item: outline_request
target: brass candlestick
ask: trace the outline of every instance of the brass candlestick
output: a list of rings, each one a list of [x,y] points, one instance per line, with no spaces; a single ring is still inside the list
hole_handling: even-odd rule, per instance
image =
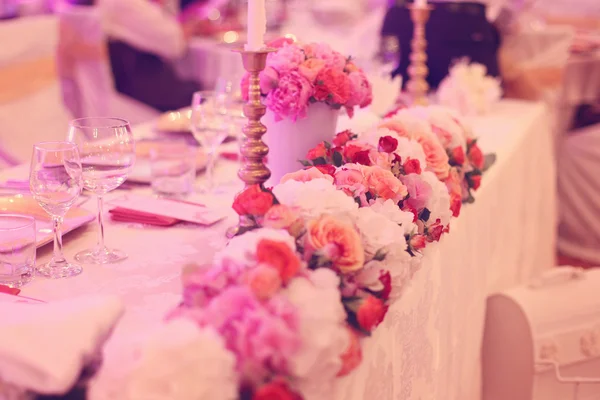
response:
[[[414,105],[428,105],[428,94],[429,86],[426,79],[428,74],[427,61],[427,42],[425,36],[425,27],[433,7],[429,6],[423,7],[409,6],[411,17],[414,27],[414,31],[411,45],[410,64],[408,70],[408,74],[410,78],[407,84],[407,89]]]
[[[242,164],[238,172],[238,177],[244,182],[246,187],[256,184],[263,185],[270,178],[271,173],[263,161],[269,151],[268,147],[262,140],[262,136],[266,133],[267,129],[260,121],[266,112],[266,107],[262,104],[259,77],[260,72],[265,69],[268,54],[277,50],[268,48],[257,51],[235,50],[241,54],[244,69],[250,74],[248,100],[243,108],[247,121],[243,129],[244,138],[241,146]],[[227,237],[233,237],[245,227],[252,225],[251,221],[240,215],[239,225],[227,231]]]

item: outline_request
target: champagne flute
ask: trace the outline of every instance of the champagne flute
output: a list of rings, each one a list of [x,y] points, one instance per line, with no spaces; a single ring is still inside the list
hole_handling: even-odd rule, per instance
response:
[[[54,234],[54,251],[52,259],[47,263],[37,267],[40,275],[54,279],[78,275],[82,272],[81,266],[68,262],[63,255],[61,227],[65,214],[80,196],[82,185],[82,168],[79,151],[76,144],[67,142],[47,142],[34,145],[30,171],[30,189],[33,196],[43,209],[52,217]]]
[[[213,172],[218,148],[229,134],[231,129],[229,110],[230,95],[225,92],[205,91],[200,91],[193,95],[191,115],[191,130],[195,138],[206,150],[208,157],[208,161],[206,173],[207,181],[206,192],[214,192],[214,176]]]
[[[94,264],[109,264],[123,260],[128,257],[123,251],[110,249],[105,246],[103,216],[103,196],[110,191],[114,190],[126,180],[135,162],[135,145],[129,122],[123,119],[115,118],[82,118],[71,121],[68,135],[68,139],[79,146],[82,167],[83,187],[96,194],[98,203],[98,215],[99,235],[96,248],[82,251],[75,256],[76,260],[83,263]]]

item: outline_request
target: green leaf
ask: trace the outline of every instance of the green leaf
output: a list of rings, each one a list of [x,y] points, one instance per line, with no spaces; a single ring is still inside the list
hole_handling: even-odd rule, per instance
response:
[[[429,220],[431,212],[426,208],[424,208],[419,215],[419,219],[426,222]]]
[[[320,157],[318,158],[313,160],[313,165],[324,165],[328,163],[324,157]]]
[[[496,155],[497,154],[491,153],[484,155],[484,165],[482,169],[482,172],[484,172],[488,170],[496,161],[497,158]]]
[[[304,167],[308,167],[313,165],[309,162],[310,161],[305,160],[298,160],[298,162],[302,164]]]
[[[343,157],[341,153],[336,151],[334,151],[333,154],[333,164],[337,167],[339,167],[343,165]]]
[[[323,141],[324,147],[328,150],[332,149],[331,148],[331,144],[329,142],[325,141]]]
[[[373,258],[373,260],[378,261],[382,261],[386,258],[387,252],[382,249],[379,249],[376,253]]]

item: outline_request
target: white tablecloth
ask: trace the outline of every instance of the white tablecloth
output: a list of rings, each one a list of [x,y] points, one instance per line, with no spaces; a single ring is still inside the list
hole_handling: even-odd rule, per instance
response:
[[[542,105],[511,101],[500,103],[492,115],[474,120],[475,131],[485,152],[497,152],[498,162],[484,177],[482,186],[476,195],[476,204],[464,206],[459,219],[452,222],[450,234],[428,252],[425,263],[404,297],[391,308],[385,321],[366,343],[363,362],[359,369],[339,384],[338,400],[401,399],[462,400],[479,398],[479,354],[487,293],[526,281],[533,274],[553,265],[555,229],[555,176],[551,135],[546,126],[547,115]],[[232,212],[229,219],[209,229],[185,224],[165,229],[122,223],[108,222],[106,228],[107,243],[128,251],[130,258],[120,264],[105,266],[84,266],[83,274],[75,278],[53,281],[39,278],[24,288],[23,295],[51,301],[82,295],[106,293],[117,294],[123,298],[129,309],[106,349],[106,367],[95,385],[93,399],[111,399],[110,390],[122,375],[132,346],[150,325],[160,322],[165,312],[177,304],[180,298],[180,269],[188,262],[202,263],[210,260],[215,250],[225,245],[224,232],[236,221]],[[95,245],[96,227],[91,225],[65,237],[65,252],[70,258],[79,250]],[[220,160],[216,172],[220,180],[234,182],[235,163]],[[27,168],[23,167],[4,174],[0,178],[26,176]],[[51,248],[44,248],[39,255],[39,263],[50,258]],[[231,197],[226,196],[212,201],[229,205]],[[149,133],[147,126],[135,130],[140,136]],[[113,194],[119,196],[131,193],[123,190]],[[94,209],[95,204],[89,201],[85,206]]]

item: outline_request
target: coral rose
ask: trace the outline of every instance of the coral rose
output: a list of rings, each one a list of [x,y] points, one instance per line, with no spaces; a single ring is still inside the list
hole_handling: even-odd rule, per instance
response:
[[[357,321],[361,328],[369,332],[370,332],[380,324],[383,320],[387,311],[387,307],[382,300],[372,295],[368,295],[362,302],[356,313]]]
[[[328,153],[328,151],[323,142],[321,142],[316,146],[308,151],[306,157],[309,160],[314,160],[321,157],[327,157]]]
[[[307,182],[316,179],[325,179],[333,183],[334,179],[329,175],[325,174],[315,167],[312,167],[307,169],[301,170],[295,172],[289,173],[283,176],[280,183],[284,183],[291,180],[302,182]]]
[[[421,174],[421,168],[419,160],[415,159],[410,159],[410,158],[404,163],[403,167],[405,175],[406,174]]]
[[[232,206],[238,215],[247,215],[262,216],[270,209],[273,204],[274,200],[273,194],[262,190],[259,185],[252,185],[236,195]]]
[[[316,165],[315,168],[316,168],[324,174],[327,175],[334,177],[336,170],[335,166],[334,166],[330,164],[323,164],[321,165]]]
[[[250,288],[256,297],[261,300],[266,300],[273,296],[281,287],[282,281],[277,270],[267,265],[259,264],[257,267],[249,271],[247,278],[247,283]]]
[[[431,172],[435,173],[439,180],[445,180],[449,173],[450,168],[448,155],[435,135],[425,133],[425,131],[414,135],[416,140],[422,147],[426,157],[427,167]]]
[[[347,142],[351,140],[352,134],[351,130],[346,130],[339,133],[334,137],[333,142],[334,146],[339,147],[344,146]]]
[[[275,115],[275,120],[279,121],[285,118],[289,118],[294,121],[300,118],[304,118],[309,104],[309,100],[313,93],[313,89],[311,84],[306,78],[296,71],[290,71],[281,75],[277,88],[269,92],[265,100],[265,104]]]
[[[316,79],[315,91],[313,96],[317,101],[326,102],[332,105],[342,105],[346,104],[350,97],[350,82],[348,76],[343,71],[332,68],[326,68],[320,72]]]
[[[349,342],[348,347],[345,351],[341,356],[342,365],[340,370],[337,376],[340,377],[344,376],[348,374],[353,370],[361,363],[362,359],[362,351],[359,336],[355,330],[348,328]]]
[[[277,241],[266,239],[262,239],[257,246],[256,258],[259,263],[263,263],[276,269],[283,283],[287,283],[290,279],[296,275],[300,268],[300,260],[295,252],[284,242]]]
[[[292,391],[285,383],[281,382],[271,382],[262,386],[257,390],[255,392],[252,397],[252,400],[301,400],[300,396]]]
[[[353,160],[358,152],[364,151],[368,151],[372,149],[372,147],[365,143],[356,140],[352,140],[347,142],[343,148],[343,155],[345,159],[349,162],[354,162]]]
[[[364,251],[360,235],[352,224],[335,218],[329,215],[323,215],[317,219],[309,221],[307,228],[306,240],[307,254],[309,257],[315,252],[325,252],[328,248],[336,247],[335,256],[331,260],[334,266],[339,269],[342,273],[350,273],[360,270],[364,265]]]
[[[281,37],[273,40],[268,43],[267,42],[267,47],[278,49],[282,47],[287,44],[293,44],[294,40],[290,38],[285,37]]]
[[[374,167],[368,167],[363,170],[366,184],[370,192],[377,196],[386,200],[389,199],[393,200],[397,202],[407,197],[408,191],[406,187],[399,179],[395,177],[391,171],[382,169],[382,168],[376,166]]]
[[[315,58],[310,58],[303,62],[298,68],[300,74],[304,76],[306,79],[312,83],[314,83],[318,75],[323,69],[325,66],[325,61]]]

